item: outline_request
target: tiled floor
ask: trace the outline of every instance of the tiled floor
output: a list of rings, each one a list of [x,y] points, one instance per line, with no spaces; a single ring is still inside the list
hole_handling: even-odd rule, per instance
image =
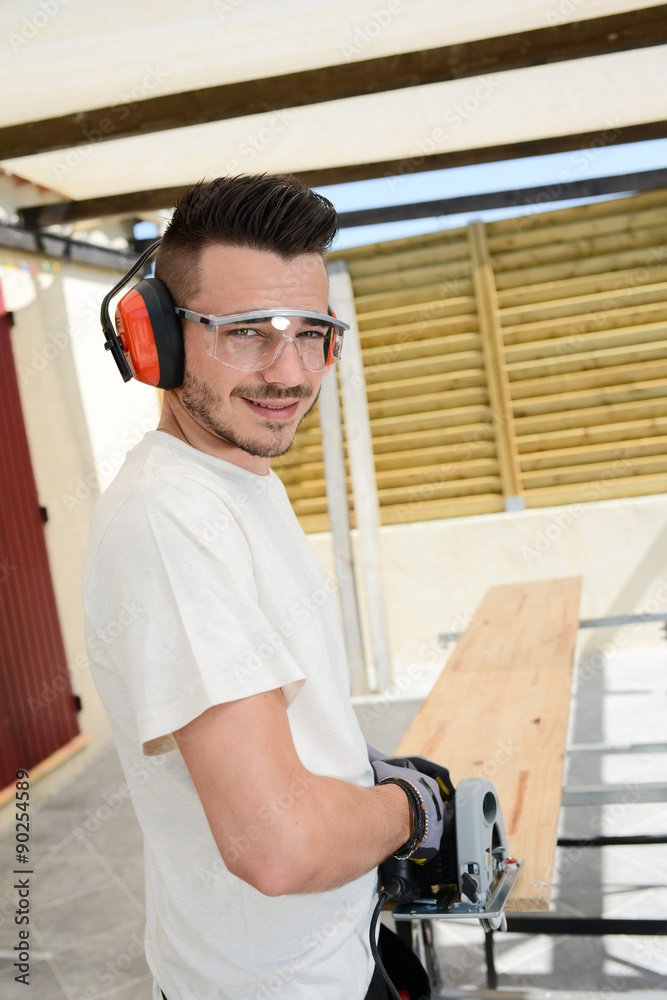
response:
[[[153,982],[144,961],[142,944],[144,916],[141,836],[128,799],[123,796],[123,778],[115,751],[111,746],[65,789],[35,809],[32,818],[32,963],[29,989],[14,981],[13,948],[18,942],[15,912],[13,832],[7,830],[0,838],[0,999],[14,1000],[150,1000]],[[634,991],[664,991],[667,987],[667,945],[659,937],[549,938],[538,935],[496,935],[496,952],[501,987],[561,989],[570,997],[575,990],[608,991],[608,995]],[[666,739],[667,648],[639,655],[623,654],[592,672],[584,670],[576,696],[571,742],[643,742]],[[601,851],[559,852],[554,908],[558,914],[667,917],[667,850],[664,846],[607,848]],[[448,994],[464,985],[483,985],[485,966],[480,925],[439,924],[435,930],[438,955]],[[661,804],[562,810],[562,829],[569,834],[667,832],[667,807]],[[665,755],[632,755],[612,758],[573,758],[568,765],[567,783],[665,781]],[[368,741],[391,753],[419,705],[414,702],[394,702],[378,711],[356,707]]]
[[[3,1000],[101,1000],[150,1000],[153,982],[143,956],[143,927],[144,923],[142,841],[130,802],[122,796],[123,777],[115,750],[111,747],[62,792],[34,810],[32,817],[31,861],[34,868],[31,887],[31,944],[33,948],[29,989],[14,980],[15,971],[10,953],[19,940],[14,922],[16,895],[12,890],[14,864],[11,837],[6,833],[0,841],[0,993]]]

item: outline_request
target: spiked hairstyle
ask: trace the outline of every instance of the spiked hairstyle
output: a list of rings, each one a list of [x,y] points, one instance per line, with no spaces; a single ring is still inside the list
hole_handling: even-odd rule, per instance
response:
[[[303,254],[318,254],[323,256],[332,244],[338,230],[338,215],[329,200],[313,191],[292,176],[242,175],[234,177],[222,177],[208,183],[201,182],[189,188],[176,205],[173,216],[163,236],[156,260],[155,276],[164,282],[177,304],[185,304],[197,290],[197,269],[201,253],[207,246],[218,244],[268,251],[288,260]]]

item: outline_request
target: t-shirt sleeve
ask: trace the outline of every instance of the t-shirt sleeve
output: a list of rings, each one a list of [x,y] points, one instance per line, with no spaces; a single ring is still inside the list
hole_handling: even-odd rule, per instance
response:
[[[88,651],[99,669],[116,672],[130,691],[138,735],[146,753],[160,753],[175,746],[170,734],[214,706],[282,687],[287,704],[294,699],[304,680],[304,674],[284,643],[278,601],[273,609],[269,596],[260,607],[250,548],[241,528],[220,496],[202,484],[186,481],[143,484],[134,490],[106,530],[93,565],[85,595]]]

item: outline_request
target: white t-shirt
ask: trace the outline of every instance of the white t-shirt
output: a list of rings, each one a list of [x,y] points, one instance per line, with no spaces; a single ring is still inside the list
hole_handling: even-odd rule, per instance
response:
[[[198,451],[162,432],[152,431],[135,447],[94,511],[84,569],[84,602],[89,662],[112,728],[145,842],[147,962],[167,1000],[363,1000],[373,972],[368,933],[377,879],[374,871],[333,891],[269,898],[227,871],[213,838],[189,772],[171,734],[214,705],[282,687],[296,749],[306,769],[366,786],[374,784],[364,741],[349,701],[348,677],[333,585],[324,572],[297,522],[280,480],[272,473],[263,477]],[[274,822],[275,816],[259,801],[258,822]]]

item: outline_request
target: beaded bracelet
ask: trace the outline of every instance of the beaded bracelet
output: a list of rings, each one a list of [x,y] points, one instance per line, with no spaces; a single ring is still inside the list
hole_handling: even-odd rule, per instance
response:
[[[405,860],[409,859],[425,838],[428,830],[428,817],[423,799],[417,788],[404,778],[390,776],[382,780],[378,784],[393,783],[401,787],[406,794],[411,807],[414,827],[412,837],[396,851],[393,856],[398,860]]]

